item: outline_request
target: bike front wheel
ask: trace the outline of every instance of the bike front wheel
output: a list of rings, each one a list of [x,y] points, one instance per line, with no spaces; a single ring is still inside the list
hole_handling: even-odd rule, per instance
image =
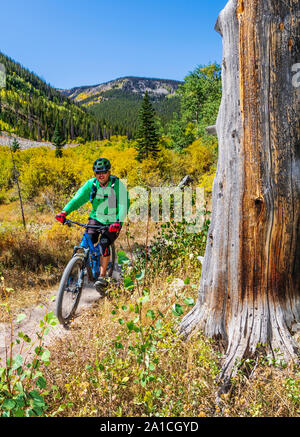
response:
[[[73,319],[80,300],[81,295],[83,286],[85,270],[84,260],[83,257],[78,255],[71,258],[65,269],[61,279],[57,296],[56,309],[56,315],[59,321],[62,325],[67,326],[72,319]]]

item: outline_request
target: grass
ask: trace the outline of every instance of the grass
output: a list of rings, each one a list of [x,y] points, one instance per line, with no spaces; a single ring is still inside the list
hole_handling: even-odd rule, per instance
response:
[[[228,394],[218,397],[218,377],[223,351],[219,343],[205,337],[200,331],[187,341],[180,338],[177,328],[183,315],[191,309],[197,298],[197,289],[202,266],[196,258],[188,255],[198,244],[199,255],[203,255],[203,240],[189,240],[187,245],[180,227],[175,229],[178,234],[172,238],[177,250],[171,245],[171,252],[160,244],[155,245],[147,264],[148,275],[135,278],[145,267],[145,244],[152,240],[160,241],[161,235],[157,226],[150,222],[147,236],[140,224],[130,225],[129,233],[123,228],[117,247],[124,250],[127,255],[134,249],[138,255],[134,259],[136,270],[125,260],[124,268],[128,282],[110,289],[109,296],[85,310],[75,319],[65,337],[56,339],[48,348],[50,352],[50,362],[40,368],[47,385],[47,390],[44,395],[47,406],[46,414],[67,417],[100,416],[147,417],[151,416],[170,417],[295,417],[300,415],[299,383],[300,379],[299,367],[275,361],[263,355],[258,355],[255,360],[245,360],[241,365]],[[8,217],[3,209],[9,208],[11,220],[2,221],[1,248],[1,270],[5,277],[5,285],[16,289],[11,300],[11,309],[14,314],[26,306],[33,306],[44,300],[49,293],[49,286],[56,284],[65,264],[82,232],[75,228],[69,229],[53,222],[53,218],[44,213],[34,213],[30,206],[26,205],[26,217],[33,217],[28,223],[28,230],[25,234],[20,223],[16,223],[17,205],[1,205],[0,217]],[[1,321],[5,321],[5,308],[1,306]],[[30,283],[38,278],[40,282]],[[173,258],[170,253],[178,254]]]
[[[178,334],[178,324],[182,316],[174,315],[173,307],[176,302],[183,307],[183,314],[190,310],[184,303],[185,297],[196,297],[195,289],[188,285],[176,292],[170,285],[170,279],[160,277],[150,287],[150,299],[143,306],[141,317],[144,335],[149,342],[141,340],[141,333],[128,330],[127,324],[135,315],[127,308],[139,299],[139,293],[129,294],[123,290],[115,290],[112,296],[82,313],[72,326],[72,331],[67,340],[59,339],[51,348],[51,363],[47,370],[47,379],[58,388],[60,396],[52,406],[55,410],[61,402],[66,406],[60,415],[80,417],[87,416],[147,417],[151,416],[170,417],[296,417],[300,413],[299,393],[299,368],[266,362],[263,356],[251,367],[252,373],[249,378],[249,366],[242,367],[233,381],[232,389],[229,393],[218,398],[218,373],[220,368],[222,351],[217,344],[198,333],[187,342],[182,340]],[[158,326],[148,315],[151,310],[155,315],[162,314]],[[146,356],[145,361],[138,353],[141,343],[145,344]],[[152,325],[154,329],[146,330]]]
[[[72,326],[72,335],[68,336],[68,341],[58,340],[54,346],[50,348],[52,360],[47,370],[48,379],[59,388],[64,404],[69,405],[63,412],[63,416],[163,416],[198,415],[203,412],[210,416],[214,410],[214,384],[218,372],[217,353],[212,349],[209,341],[200,335],[190,343],[183,342],[178,335],[177,329],[179,318],[172,313],[174,303],[178,302],[182,303],[185,295],[191,296],[192,289],[188,287],[174,295],[174,291],[169,283],[158,278],[151,286],[148,300],[143,306],[140,316],[141,324],[134,324],[143,330],[143,338],[140,330],[127,329],[138,314],[133,310],[140,296],[137,291],[132,294],[120,289],[114,290],[109,298],[82,313]],[[155,318],[153,323],[152,314],[152,310]],[[197,402],[202,397],[202,403]]]

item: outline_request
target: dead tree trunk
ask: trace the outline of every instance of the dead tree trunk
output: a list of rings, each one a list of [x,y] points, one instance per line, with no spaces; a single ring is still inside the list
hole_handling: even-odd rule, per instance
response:
[[[219,141],[219,159],[213,187],[212,217],[200,283],[197,305],[182,321],[181,328],[183,335],[188,336],[197,329],[202,329],[208,336],[222,338],[227,342],[227,348],[221,376],[227,379],[234,373],[236,360],[255,352],[258,344],[267,345],[274,354],[279,350],[287,362],[297,357],[297,349],[289,329],[300,320],[300,165],[299,88],[293,87],[292,66],[300,60],[299,20],[299,0],[229,0],[217,21],[216,29],[223,36],[223,64],[222,68],[223,94],[217,122],[217,130]]]

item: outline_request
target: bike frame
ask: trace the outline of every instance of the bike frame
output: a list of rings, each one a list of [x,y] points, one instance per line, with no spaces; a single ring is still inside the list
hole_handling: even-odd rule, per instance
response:
[[[74,246],[73,257],[77,254],[80,249],[84,249],[84,254],[85,266],[87,269],[88,276],[90,281],[94,281],[98,278],[100,271],[100,265],[101,249],[99,241],[95,247],[89,235],[86,231],[82,237],[81,241],[80,246]],[[72,221],[67,219],[65,223],[69,226],[73,224],[86,228],[92,228],[97,229],[101,232],[103,232],[109,228],[106,226],[88,225],[84,225],[80,223]]]
[[[88,250],[88,254],[86,258],[88,270],[89,279],[91,280],[95,280],[98,278],[100,271],[100,246],[99,241],[96,246],[94,246],[88,233],[86,232],[85,232],[82,237],[80,247],[85,248],[83,249]]]

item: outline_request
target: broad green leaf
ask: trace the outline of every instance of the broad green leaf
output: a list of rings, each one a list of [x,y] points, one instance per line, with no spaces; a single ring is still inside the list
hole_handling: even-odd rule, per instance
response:
[[[16,401],[17,407],[21,408],[24,407],[26,402],[25,397],[25,396],[21,394],[15,399]]]
[[[137,273],[136,278],[139,282],[140,281],[144,278],[145,274],[145,270],[142,270],[138,275]]]
[[[24,332],[19,332],[18,335],[18,337],[23,339],[25,342],[30,343],[31,341],[30,337],[26,334],[22,333]]]
[[[182,306],[178,304],[174,304],[173,307],[172,311],[175,316],[179,316],[183,314],[183,310]]]
[[[150,362],[149,365],[148,369],[149,367],[149,371],[154,371],[155,369],[155,365],[154,364]]]
[[[130,330],[128,331],[132,331],[133,330],[135,325],[133,321],[128,321],[130,322],[126,322],[128,323],[126,324],[128,329]]]
[[[29,394],[32,400],[31,403],[35,407],[43,407],[45,406],[45,402],[43,398],[39,393],[37,390],[32,390]]]
[[[12,370],[15,370],[21,367],[23,363],[23,357],[19,354],[18,354],[13,362]]]
[[[156,324],[155,325],[156,329],[160,329],[162,327],[162,323],[161,320],[157,320]]]
[[[14,400],[10,399],[5,399],[3,403],[1,408],[4,410],[11,410],[16,406],[16,402]]]
[[[150,298],[149,295],[145,295],[147,296],[140,297],[138,300],[139,303],[147,303],[145,302],[149,301]]]
[[[132,289],[134,286],[134,284],[132,280],[129,276],[128,276],[124,278],[124,287],[127,289]]]
[[[20,408],[14,411],[14,417],[25,417],[25,413],[23,409]]]
[[[35,348],[35,352],[39,357],[41,355],[43,351],[42,347],[39,346]]]
[[[42,415],[43,411],[42,412],[42,408],[46,406],[44,399],[42,397],[38,398],[37,397],[33,399],[33,405],[35,412],[38,416]]]
[[[148,310],[146,314],[146,316],[152,318],[150,319],[155,319],[155,314],[153,310]]]
[[[44,362],[48,362],[50,357],[50,352],[49,350],[45,350],[41,356],[41,360]]]
[[[117,253],[118,259],[118,263],[119,265],[128,264],[130,261],[131,260],[127,257],[125,252],[124,251],[120,251]]]
[[[122,343],[120,342],[115,342],[115,348],[118,349],[124,349],[124,347]]]
[[[16,319],[16,323],[20,323],[21,322],[27,317],[26,314],[22,313],[18,315]]]
[[[184,298],[184,303],[187,305],[192,306],[190,305],[194,305],[194,299],[190,297],[185,299]]]
[[[44,389],[46,386],[46,379],[44,377],[40,376],[40,378],[39,376],[36,382],[36,384],[40,389]]]
[[[52,312],[48,312],[45,316],[45,321],[52,324],[52,322],[57,322],[57,319],[54,313]]]

